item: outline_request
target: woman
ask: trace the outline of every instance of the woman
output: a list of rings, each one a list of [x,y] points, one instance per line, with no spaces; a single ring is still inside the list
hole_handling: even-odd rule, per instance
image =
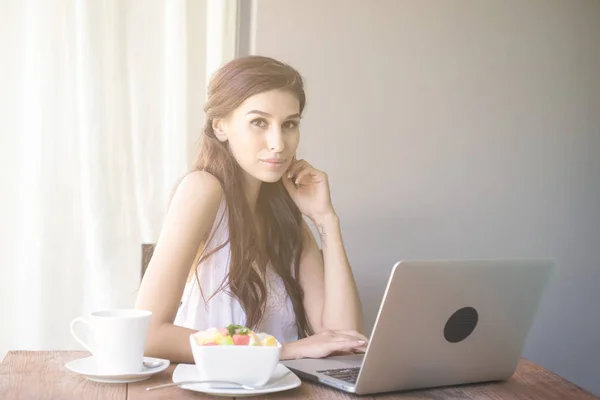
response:
[[[353,276],[343,246],[338,218],[331,203],[327,175],[302,160],[296,160],[295,155],[299,140],[299,126],[305,102],[302,77],[292,68],[268,57],[250,56],[233,60],[217,71],[209,86],[206,108],[206,122],[194,170],[183,178],[173,196],[154,254],[143,279],[136,303],[137,308],[151,310],[153,314],[146,345],[146,354],[179,362],[193,363],[189,340],[189,334],[211,327],[223,327],[231,323],[274,335],[283,344],[281,358],[320,358],[335,352],[362,350],[368,339],[360,333],[362,326],[361,306]],[[303,215],[312,221],[320,233],[322,253],[304,219]]]

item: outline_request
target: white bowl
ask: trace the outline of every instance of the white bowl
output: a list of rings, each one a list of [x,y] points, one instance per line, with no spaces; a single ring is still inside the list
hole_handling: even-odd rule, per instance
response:
[[[249,385],[262,385],[268,382],[280,360],[281,344],[279,343],[275,346],[218,345],[214,346],[204,346],[197,344],[194,338],[190,334],[190,343],[195,363],[200,375],[200,380],[214,380],[229,381]]]

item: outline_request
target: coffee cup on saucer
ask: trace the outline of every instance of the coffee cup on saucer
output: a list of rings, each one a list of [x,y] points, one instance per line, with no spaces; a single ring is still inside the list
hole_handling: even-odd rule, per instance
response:
[[[152,313],[146,310],[128,309],[116,309],[92,312],[88,316],[75,318],[70,325],[71,334],[82,346],[92,354],[96,364],[97,372],[107,374],[126,374],[139,372],[143,369],[144,351],[147,334]],[[84,330],[85,336],[80,335]]]

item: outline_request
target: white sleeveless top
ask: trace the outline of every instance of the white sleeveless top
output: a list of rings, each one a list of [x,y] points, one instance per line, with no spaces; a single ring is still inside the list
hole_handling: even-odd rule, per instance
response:
[[[176,325],[196,330],[203,330],[213,327],[224,327],[230,324],[246,325],[245,313],[237,299],[222,291],[213,296],[216,290],[226,286],[227,282],[223,283],[229,269],[230,248],[229,243],[197,266],[199,279],[204,295],[203,299],[195,274],[185,286],[180,305],[174,323]],[[265,312],[261,321],[254,330],[258,332],[265,332],[272,335],[279,341],[283,343],[298,340],[298,330],[292,303],[286,291],[282,279],[269,267],[267,273],[267,302]],[[209,252],[228,240],[228,216],[224,195],[211,230],[212,239],[205,251]]]

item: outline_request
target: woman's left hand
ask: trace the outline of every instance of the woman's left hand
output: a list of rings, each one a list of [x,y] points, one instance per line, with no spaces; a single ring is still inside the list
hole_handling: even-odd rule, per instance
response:
[[[302,213],[314,221],[318,218],[334,212],[330,196],[329,184],[327,175],[323,171],[317,170],[304,160],[293,161],[286,173],[282,178],[284,186],[299,209]]]

